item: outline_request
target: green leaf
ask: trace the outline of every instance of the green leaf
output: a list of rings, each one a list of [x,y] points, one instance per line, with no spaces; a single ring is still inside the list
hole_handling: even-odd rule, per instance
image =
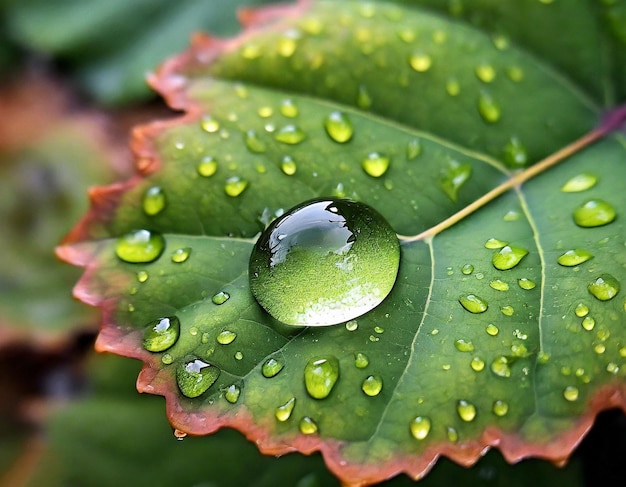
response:
[[[373,4],[316,2],[275,8],[249,16],[248,32],[232,40],[198,39],[190,51],[167,62],[151,80],[172,106],[188,112],[178,120],[154,123],[137,131],[133,142],[141,177],[97,191],[91,214],[72,232],[72,244],[59,248],[60,256],[87,269],[75,292],[79,298],[102,309],[105,319],[96,347],[145,362],[137,383],[140,391],[165,395],[169,420],[180,431],[206,435],[225,425],[244,431],[267,454],[321,451],[330,470],[348,484],[382,481],[401,472],[421,478],[440,454],[466,465],[476,461],[487,446],[498,446],[508,462],[532,455],[564,461],[601,409],[624,405],[626,338],[624,330],[626,265],[623,249],[624,165],[626,142],[621,134],[608,136],[591,146],[584,140],[565,163],[510,191],[464,220],[442,227],[437,225],[513,176],[512,170],[560,150],[595,124],[597,108],[582,91],[539,59],[514,46],[500,52],[486,33],[417,8]],[[279,324],[256,303],[248,283],[248,263],[256,236],[269,222],[293,206],[319,196],[347,197],[374,207],[401,236],[401,266],[395,286],[380,307],[338,326],[302,328]],[[581,226],[576,210],[581,207],[594,214]]]

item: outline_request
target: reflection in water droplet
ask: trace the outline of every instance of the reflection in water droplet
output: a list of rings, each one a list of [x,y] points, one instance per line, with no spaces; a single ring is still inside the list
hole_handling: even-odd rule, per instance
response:
[[[346,143],[352,138],[354,131],[353,126],[347,115],[339,111],[334,111],[329,114],[324,123],[325,130],[330,138],[336,142],[341,143]]]
[[[381,377],[377,375],[369,375],[363,382],[361,388],[364,393],[368,396],[373,397],[378,395],[381,391],[383,386],[383,382]]]
[[[362,167],[365,172],[370,176],[375,177],[379,177],[386,173],[389,167],[390,163],[390,159],[388,156],[381,154],[377,152],[371,152],[367,157],[362,160]]]
[[[496,400],[493,404],[492,410],[495,415],[501,417],[505,416],[508,412],[509,407],[507,403],[501,400]]]
[[[510,370],[511,362],[508,357],[502,355],[497,357],[492,361],[491,368],[492,372],[497,376],[506,378],[510,377],[511,373],[511,368]]]
[[[472,342],[471,341],[467,341],[463,339],[455,339],[454,344],[456,349],[462,352],[469,352],[474,351],[474,346]]]
[[[486,331],[489,335],[494,336],[498,335],[499,331],[498,327],[491,323],[487,325],[486,330]]]
[[[616,217],[615,209],[608,203],[599,199],[592,199],[594,200],[589,200],[575,210],[573,216],[574,221],[578,226],[588,228],[606,225],[614,221]]]
[[[459,163],[456,161],[451,161],[440,182],[441,187],[450,200],[454,202],[458,201],[458,193],[461,187],[468,181],[471,176],[472,171],[472,167],[470,163]]]
[[[591,188],[596,185],[598,179],[595,175],[587,173],[581,173],[571,178],[561,187],[561,191],[566,192],[581,192]]]
[[[299,112],[297,105],[290,99],[284,99],[281,103],[279,110],[282,115],[288,118],[294,118],[298,116]]]
[[[192,398],[198,397],[208,390],[217,380],[221,372],[219,368],[203,361],[198,359],[193,359],[188,361],[180,363],[176,371],[176,378],[178,386],[182,394],[187,397]]]
[[[519,277],[518,282],[519,287],[525,290],[530,290],[535,288],[537,284],[533,281],[529,279],[525,278],[520,278]]]
[[[226,389],[226,390],[224,394],[225,399],[230,403],[233,404],[237,402],[241,392],[241,390],[237,385],[233,384]]]
[[[249,275],[252,293],[264,309],[275,318],[284,323],[299,326],[322,326],[342,323],[354,319],[377,306],[391,290],[395,281],[400,257],[398,240],[394,231],[382,217],[367,205],[346,200],[320,199],[306,202],[290,210],[270,224],[258,240],[251,255]]]
[[[225,185],[224,190],[226,194],[231,197],[237,197],[243,193],[247,188],[249,184],[247,180],[242,179],[238,176],[234,176],[227,179]]]
[[[142,207],[146,215],[150,216],[154,216],[160,213],[165,209],[166,205],[166,198],[165,193],[162,188],[156,186],[148,188],[144,194],[142,201]]]
[[[470,422],[474,420],[477,414],[476,407],[471,403],[465,400],[459,400],[457,403],[457,412],[459,416],[463,421]]]
[[[173,316],[158,319],[149,323],[143,334],[143,345],[145,349],[151,352],[160,352],[166,350],[174,345],[178,339],[180,334],[180,323],[177,317]]]
[[[411,55],[409,59],[409,63],[412,69],[418,72],[424,72],[428,71],[431,67],[432,63],[432,58],[427,54],[423,52],[419,51]]]
[[[257,132],[251,129],[246,131],[244,135],[244,142],[249,151],[253,153],[262,153],[266,151],[266,145],[264,141],[258,137]]]
[[[609,274],[605,273],[596,278],[593,282],[588,285],[589,292],[597,299],[601,301],[607,301],[615,297],[620,290],[620,283],[616,278]]]
[[[568,401],[572,402],[577,400],[579,396],[579,389],[574,386],[567,386],[563,391],[563,397]]]
[[[306,416],[301,419],[299,425],[299,429],[302,434],[315,434],[318,430],[318,426],[312,418]]]
[[[489,93],[482,91],[478,99],[478,111],[483,120],[489,123],[495,123],[499,121],[501,116],[501,111],[500,107],[494,99]]]
[[[306,365],[304,371],[304,378],[306,390],[311,397],[315,399],[323,399],[329,396],[339,377],[339,362],[334,356],[326,356],[312,359]]]
[[[360,369],[366,368],[369,364],[369,360],[367,356],[363,353],[359,352],[356,352],[354,356],[355,356],[355,366]]]
[[[491,280],[489,284],[491,288],[495,290],[502,291],[508,291],[509,287],[508,283],[498,279],[494,280]]]
[[[567,251],[556,259],[560,265],[570,267],[579,265],[589,260],[594,256],[589,251],[582,249],[573,249]]]
[[[186,261],[189,257],[192,249],[190,247],[187,247],[183,248],[179,248],[174,251],[171,256],[171,258],[172,262],[177,263],[182,263]]]
[[[485,312],[488,308],[488,304],[485,300],[474,294],[467,294],[459,297],[459,303],[468,311],[475,314],[481,313]]]
[[[290,124],[283,127],[276,132],[274,136],[275,140],[282,143],[291,145],[295,145],[300,143],[306,139],[306,133],[302,129],[295,125]]]
[[[470,367],[476,372],[480,372],[484,369],[485,365],[485,363],[482,359],[478,357],[474,357],[470,363]]]
[[[227,301],[231,297],[228,293],[221,291],[217,293],[212,297],[212,302],[217,305],[221,305]]]
[[[355,320],[350,320],[345,323],[345,326],[348,331],[354,331],[358,329],[358,322]]]
[[[526,147],[521,142],[518,137],[513,136],[507,143],[504,148],[504,160],[508,167],[515,168],[520,168],[525,166],[528,162],[528,156]]]
[[[159,258],[165,247],[165,240],[163,236],[155,232],[143,229],[133,231],[118,238],[115,250],[119,259],[129,263],[149,263]]]
[[[575,308],[575,313],[577,317],[584,317],[588,315],[589,311],[589,310],[588,306],[583,303],[578,303],[576,307]]]
[[[528,255],[528,251],[524,249],[507,245],[506,245],[497,253],[493,255],[492,262],[493,266],[499,270],[508,270],[513,268],[518,265],[525,256]]]
[[[474,270],[474,266],[470,264],[464,264],[461,269],[462,274],[467,275],[471,275]]]
[[[283,422],[287,421],[291,416],[292,413],[295,406],[295,401],[296,401],[295,397],[291,397],[284,405],[278,406],[275,410],[275,416],[278,421]]]
[[[207,156],[200,161],[196,167],[198,174],[203,177],[211,177],[216,173],[217,169],[217,162],[212,156]]]
[[[284,367],[284,362],[281,360],[272,357],[266,360],[262,366],[261,371],[263,376],[267,378],[271,378],[276,376]]]
[[[372,100],[369,94],[365,85],[360,85],[358,90],[357,99],[357,106],[362,109],[369,109],[372,104]]]
[[[224,330],[218,334],[216,338],[217,342],[223,345],[227,345],[231,343],[236,339],[237,335],[233,332],[228,330]]]
[[[486,64],[480,64],[475,69],[475,74],[478,79],[484,83],[490,83],[494,80],[496,76],[496,72],[493,66]]]
[[[427,417],[418,416],[410,422],[410,430],[411,434],[415,439],[420,440],[424,440],[428,435],[430,431],[431,427],[431,420]]]

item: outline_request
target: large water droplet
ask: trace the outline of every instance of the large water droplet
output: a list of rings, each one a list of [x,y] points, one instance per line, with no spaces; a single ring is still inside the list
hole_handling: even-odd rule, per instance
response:
[[[146,350],[153,352],[160,352],[166,350],[175,344],[179,337],[180,333],[180,323],[177,317],[173,316],[171,317],[166,317],[153,321],[148,324],[143,336],[143,345]]]
[[[575,176],[570,179],[561,187],[561,191],[566,192],[581,192],[591,188],[596,185],[598,179],[595,175],[587,173],[582,173]]]
[[[485,312],[488,308],[488,304],[485,300],[474,294],[467,294],[459,297],[459,303],[468,311],[475,314],[481,313]]]
[[[153,216],[158,214],[164,210],[166,206],[166,198],[165,193],[162,188],[155,186],[146,190],[143,197],[142,204],[143,209],[146,215]]]
[[[428,435],[430,431],[431,427],[431,421],[428,417],[418,416],[412,420],[409,425],[411,434],[415,439],[420,440],[424,440]]]
[[[388,156],[381,154],[377,152],[371,152],[367,157],[362,160],[362,167],[365,172],[370,176],[375,177],[379,177],[385,174],[389,167],[390,163],[390,159]]]
[[[383,383],[382,378],[377,375],[369,375],[363,382],[361,388],[364,393],[368,396],[373,397],[378,395],[382,391]]]
[[[465,400],[459,400],[457,403],[457,412],[459,416],[463,421],[470,422],[474,420],[477,414],[476,407],[471,403]]]
[[[185,247],[183,248],[179,248],[174,251],[171,256],[171,258],[172,262],[177,263],[182,263],[186,261],[189,257],[192,249],[189,247]]]
[[[515,310],[514,309],[511,305],[500,306],[500,311],[506,316],[511,316],[513,315]]]
[[[116,244],[116,254],[121,260],[131,263],[148,263],[157,259],[162,253],[165,247],[165,240],[163,236],[155,232],[143,229],[133,231],[120,237]]]
[[[319,357],[309,360],[304,370],[304,379],[307,392],[312,398],[319,399],[323,399],[329,396],[339,377],[339,362],[335,357],[329,356],[324,357]]]
[[[295,401],[296,401],[295,397],[291,397],[284,405],[278,406],[275,410],[275,416],[278,421],[283,422],[287,421],[291,416],[292,413],[295,406]]]
[[[456,202],[458,199],[458,192],[463,185],[468,181],[471,176],[472,170],[471,164],[467,163],[459,163],[453,160],[449,165],[442,180],[440,182],[442,189],[452,202]]]
[[[616,278],[609,274],[605,273],[596,278],[593,282],[588,285],[589,292],[596,298],[601,301],[607,301],[615,297],[620,290],[620,283]]]
[[[330,138],[336,142],[341,143],[346,143],[352,138],[354,131],[353,126],[347,115],[339,111],[333,111],[326,118],[324,124],[325,129]]]
[[[573,249],[567,251],[556,259],[560,265],[569,267],[579,265],[589,260],[594,256],[589,251],[582,249]]]
[[[176,378],[178,386],[182,394],[190,398],[198,397],[208,390],[217,380],[221,372],[219,368],[203,361],[199,359],[194,359],[181,363],[178,367],[176,373]]]
[[[302,129],[295,125],[290,124],[283,127],[277,131],[274,135],[275,140],[282,143],[291,145],[295,145],[301,143],[306,137],[306,133]]]
[[[478,99],[478,110],[483,120],[489,123],[495,123],[500,120],[501,115],[501,111],[500,107],[492,96],[486,92],[481,92],[481,93]]]
[[[299,425],[300,433],[309,435],[310,434],[314,434],[318,431],[318,427],[316,423],[312,418],[306,416],[301,419]]]
[[[227,179],[224,188],[226,195],[233,197],[237,197],[243,193],[247,189],[248,185],[248,181],[237,176],[234,176]]]
[[[499,270],[508,270],[513,268],[518,265],[525,256],[528,255],[528,251],[524,249],[507,245],[506,245],[497,253],[493,255],[492,262],[493,266]]]
[[[606,225],[614,221],[616,217],[615,209],[608,203],[599,199],[587,200],[582,206],[581,206],[574,211],[573,217],[574,221],[578,226],[585,227],[596,227]]]
[[[198,174],[203,177],[211,177],[216,173],[217,169],[217,162],[212,156],[207,156],[200,161],[196,167]]]
[[[510,377],[511,373],[511,360],[507,357],[502,355],[497,357],[492,361],[491,368],[492,372],[497,376],[506,378]]]
[[[264,377],[269,378],[275,377],[284,367],[284,362],[281,360],[273,357],[266,360],[262,366],[261,372]]]
[[[258,240],[251,255],[249,274],[252,293],[264,309],[275,318],[284,323],[299,326],[320,326],[338,324],[358,317],[379,305],[393,288],[399,266],[399,246],[396,234],[386,221],[373,209],[363,204],[341,199],[316,199],[298,205],[271,223]]]

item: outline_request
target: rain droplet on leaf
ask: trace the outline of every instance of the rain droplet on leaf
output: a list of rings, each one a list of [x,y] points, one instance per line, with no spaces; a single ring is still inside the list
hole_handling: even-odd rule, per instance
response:
[[[336,142],[341,143],[346,143],[352,138],[354,131],[352,123],[346,114],[339,111],[333,111],[326,118],[324,124],[325,129],[329,137]]]
[[[227,178],[225,185],[224,190],[226,194],[231,197],[237,197],[243,193],[247,189],[249,182],[237,176]]]
[[[200,161],[196,167],[198,174],[203,177],[207,177],[207,178],[212,176],[216,173],[217,169],[217,162],[212,156],[207,156]]]
[[[187,361],[180,363],[176,371],[176,378],[178,386],[182,394],[187,397],[192,398],[198,397],[207,391],[217,380],[221,372],[219,368],[203,361],[199,359],[192,359]]]
[[[576,266],[589,260],[594,256],[589,251],[582,249],[573,249],[567,251],[556,259],[560,265],[568,267]]]
[[[465,400],[459,400],[457,403],[457,412],[459,416],[462,420],[466,422],[470,422],[474,420],[477,414],[476,407],[471,403]]]
[[[459,297],[459,303],[468,311],[475,314],[481,313],[485,312],[488,308],[488,304],[485,300],[474,294],[467,294]]]
[[[148,188],[144,194],[142,202],[142,206],[145,214],[149,216],[154,216],[160,213],[165,209],[166,205],[166,197],[165,193],[161,187],[156,186]]]
[[[430,431],[431,427],[431,422],[429,417],[418,416],[410,422],[410,430],[411,434],[415,439],[420,440],[424,440],[428,435]]]
[[[339,378],[339,362],[334,356],[326,356],[312,359],[306,365],[304,371],[304,380],[306,389],[309,395],[315,399],[323,399],[329,396],[336,383]]]
[[[362,160],[362,167],[365,172],[370,176],[375,177],[379,177],[386,173],[389,167],[390,163],[390,159],[388,156],[381,154],[377,152],[372,152],[366,157]]]
[[[409,64],[414,71],[422,73],[427,71],[431,68],[432,64],[432,60],[431,56],[421,51],[417,51],[409,57]]]
[[[454,202],[458,201],[458,193],[461,187],[470,179],[472,171],[472,167],[470,163],[459,163],[456,161],[451,161],[446,170],[443,177],[440,182],[441,187],[450,200]]]
[[[566,192],[581,192],[591,188],[596,185],[598,179],[595,175],[587,173],[581,173],[571,178],[561,187],[561,191]]]
[[[283,422],[287,421],[291,416],[292,413],[295,406],[295,401],[296,401],[295,397],[291,397],[287,402],[282,405],[278,406],[275,410],[275,416],[278,421]]]
[[[301,419],[299,425],[300,433],[310,435],[308,434],[313,434],[317,433],[318,427],[316,423],[312,418],[306,416]]]
[[[364,393],[368,396],[373,397],[378,395],[381,391],[383,386],[383,382],[381,377],[377,375],[369,375],[363,382],[361,388]]]
[[[277,131],[274,135],[275,140],[282,143],[290,145],[295,145],[300,143],[306,139],[306,133],[302,129],[295,125],[290,124],[283,127]]]
[[[593,282],[588,285],[589,292],[597,299],[601,301],[606,301],[610,300],[616,296],[620,290],[620,283],[616,278],[609,274],[605,273],[596,278]]]
[[[191,249],[190,247],[186,247],[184,248],[179,248],[175,250],[172,254],[171,258],[172,262],[177,263],[182,263],[186,261],[189,257],[191,253]]]
[[[178,339],[180,334],[180,323],[177,317],[173,316],[158,319],[148,324],[143,336],[143,345],[146,350],[153,352],[160,352],[166,350],[174,345]]]
[[[499,270],[509,270],[517,266],[526,255],[528,255],[528,251],[522,248],[505,245],[492,257],[492,263],[495,268]]]
[[[131,263],[149,263],[159,258],[165,247],[165,240],[163,236],[158,233],[143,229],[136,230],[119,237],[115,248],[116,254],[121,260]]]
[[[263,363],[261,371],[263,376],[267,378],[271,378],[276,376],[284,367],[284,361],[274,358],[269,358]]]
[[[615,209],[608,202],[598,199],[593,199],[587,201],[575,210],[573,216],[574,221],[578,226],[586,228],[596,227],[606,225],[614,221],[616,217]]]

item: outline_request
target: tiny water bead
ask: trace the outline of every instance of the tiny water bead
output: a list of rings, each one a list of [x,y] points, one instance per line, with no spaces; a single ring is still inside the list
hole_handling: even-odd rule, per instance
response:
[[[603,200],[597,199],[593,199],[587,201],[584,203],[574,211],[573,216],[574,221],[579,227],[590,228],[606,225],[614,221],[616,217],[616,213],[614,208],[610,204]]]
[[[488,304],[485,300],[474,294],[467,294],[459,297],[459,303],[468,311],[472,313],[477,314],[485,312],[488,308]]]
[[[198,397],[207,391],[217,380],[221,372],[219,368],[203,361],[199,359],[192,359],[185,362],[180,363],[176,371],[176,378],[178,386],[182,394],[189,398],[194,398]]]
[[[144,271],[139,271],[138,273],[137,271],[136,277],[138,282],[143,283],[147,281],[149,277],[149,276],[148,272]]]
[[[616,296],[620,290],[620,283],[616,278],[609,274],[602,274],[591,283],[588,286],[588,291],[597,299],[601,301],[606,301],[610,300]]]
[[[511,316],[513,315],[515,310],[514,309],[513,307],[509,305],[504,305],[506,306],[501,306],[500,309],[501,313],[505,315],[506,316]]]
[[[459,95],[461,90],[461,87],[459,81],[455,78],[449,78],[446,82],[445,87],[446,93],[450,96],[454,97]]]
[[[352,123],[346,114],[339,111],[333,111],[325,118],[324,125],[325,129],[329,137],[337,143],[346,143],[352,138],[354,131]]]
[[[118,238],[115,249],[117,257],[128,263],[147,263],[152,262],[160,257],[165,247],[165,240],[163,236],[158,233],[144,229],[130,232]]]
[[[227,401],[232,404],[235,404],[238,400],[241,393],[241,389],[237,385],[233,384],[228,387],[224,393],[224,396]]]
[[[274,135],[275,140],[282,143],[290,145],[295,145],[300,143],[306,139],[306,133],[299,127],[293,124],[289,124],[276,131]]]
[[[598,179],[595,175],[587,173],[583,173],[573,177],[566,182],[561,188],[561,192],[581,192],[591,188],[596,185]]]
[[[459,416],[462,420],[466,422],[470,422],[474,420],[477,414],[476,407],[471,403],[465,400],[459,400],[457,403],[457,412]]]
[[[364,353],[360,352],[356,352],[354,355],[355,359],[355,366],[360,369],[366,368],[369,364],[369,358]]]
[[[363,382],[361,388],[364,393],[368,396],[373,397],[378,395],[382,390],[383,386],[383,382],[381,377],[377,375],[369,375]]]
[[[336,383],[339,378],[339,362],[335,357],[329,356],[324,357],[320,357],[309,360],[304,370],[304,380],[306,389],[309,395],[315,399],[323,399],[329,396]]]
[[[365,157],[362,161],[361,165],[366,174],[372,177],[378,178],[386,173],[389,167],[391,162],[389,157],[383,154],[376,152],[372,152]]]
[[[526,255],[528,255],[528,251],[524,249],[507,245],[505,245],[492,257],[492,263],[495,268],[499,270],[509,270],[517,266]]]
[[[537,284],[533,281],[527,278],[519,278],[518,280],[518,284],[521,289],[527,290],[531,290],[535,288]]]
[[[595,326],[595,320],[594,318],[590,316],[585,316],[587,317],[584,317],[581,323],[581,325],[584,329],[588,331],[592,331]]]
[[[191,253],[191,248],[187,247],[183,248],[180,248],[175,250],[172,254],[171,258],[172,262],[177,263],[182,263],[186,261],[189,257]]]
[[[217,160],[211,156],[207,156],[202,159],[196,166],[196,170],[199,175],[203,177],[208,178],[214,175],[217,171],[218,167]]]
[[[146,190],[143,197],[142,202],[142,207],[146,215],[150,216],[154,216],[160,213],[165,209],[166,205],[166,197],[165,193],[162,188],[155,186]]]
[[[284,367],[284,361],[274,358],[268,358],[263,364],[261,370],[263,376],[267,378],[271,378],[276,376]]]
[[[556,259],[560,265],[568,267],[576,266],[589,260],[594,256],[589,251],[582,249],[573,249],[567,251]]]
[[[322,326],[342,323],[358,317],[379,305],[389,293],[394,285],[399,267],[400,251],[396,234],[382,216],[369,206],[348,200],[327,198],[310,200],[293,208],[271,223],[256,242],[250,259],[249,274],[252,293],[261,306],[273,317],[286,324],[298,326]]]
[[[454,427],[448,426],[446,429],[446,433],[447,437],[450,442],[454,443],[458,442],[459,436],[458,432]]]
[[[475,69],[475,74],[478,79],[484,83],[490,83],[494,80],[496,76],[496,72],[493,66],[487,63],[478,65]]]
[[[231,197],[237,197],[243,193],[247,189],[249,182],[237,176],[234,176],[227,179],[225,185],[224,190],[226,194]]]
[[[180,323],[177,317],[173,316],[158,319],[148,324],[143,336],[143,345],[145,349],[151,352],[159,352],[164,351],[173,346],[179,338],[180,332]]]
[[[308,434],[313,434],[317,433],[318,427],[316,423],[312,418],[306,416],[301,419],[299,425],[300,433],[310,435]]]
[[[431,420],[427,417],[417,416],[410,422],[409,426],[411,434],[415,439],[420,440],[424,440],[428,435],[430,431],[431,427]]]
[[[287,402],[275,408],[275,416],[278,421],[283,422],[287,421],[290,418],[295,406],[295,401],[296,401],[295,397],[291,397]]]
[[[221,305],[223,304],[230,299],[230,295],[223,291],[221,291],[217,293],[212,297],[212,302],[217,305]]]

